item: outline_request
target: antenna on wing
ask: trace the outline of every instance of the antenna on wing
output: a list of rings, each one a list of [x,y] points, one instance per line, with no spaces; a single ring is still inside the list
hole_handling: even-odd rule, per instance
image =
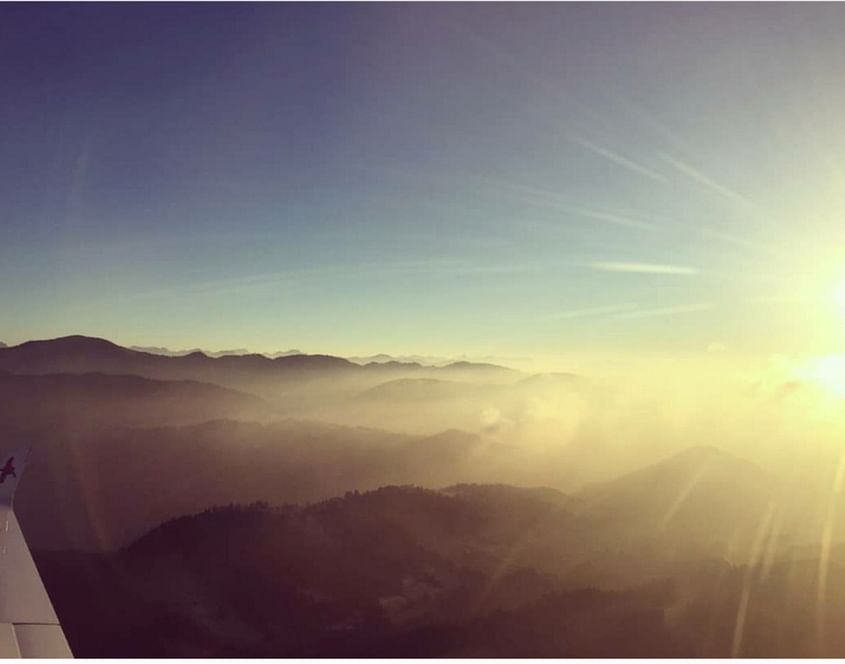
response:
[[[29,446],[23,446],[5,457],[0,468],[0,505],[11,507],[15,491],[19,483],[20,478],[29,460],[31,449]]]

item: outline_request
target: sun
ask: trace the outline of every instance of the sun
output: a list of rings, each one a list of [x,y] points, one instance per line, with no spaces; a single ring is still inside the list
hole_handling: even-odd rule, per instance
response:
[[[842,351],[842,344],[835,341],[832,345],[827,344],[824,354],[818,354],[800,361],[791,371],[792,375],[800,380],[810,382],[823,389],[830,395],[834,396],[838,399],[845,399],[845,355]],[[845,277],[840,277],[828,291],[823,303],[824,309],[830,312],[833,308],[834,314],[841,321],[845,321]],[[841,341],[845,341],[845,336],[840,336]],[[839,323],[834,323],[835,327],[839,329]]]

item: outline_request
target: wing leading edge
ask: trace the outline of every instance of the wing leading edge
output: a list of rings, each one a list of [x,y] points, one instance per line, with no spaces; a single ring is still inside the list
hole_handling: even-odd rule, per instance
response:
[[[12,500],[28,457],[28,450],[22,450],[0,458],[0,539],[0,658],[26,657],[43,658],[68,658],[73,657],[57,617],[35,565],[12,507]]]

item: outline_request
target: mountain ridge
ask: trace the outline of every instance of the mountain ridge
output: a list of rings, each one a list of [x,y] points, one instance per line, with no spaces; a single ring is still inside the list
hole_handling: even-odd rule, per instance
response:
[[[61,353],[92,354],[119,356],[126,358],[135,357],[152,358],[156,361],[165,360],[177,360],[186,358],[214,360],[230,362],[234,359],[248,358],[252,361],[266,362],[268,366],[281,366],[289,364],[302,364],[308,358],[350,368],[382,367],[388,365],[407,367],[422,367],[430,369],[479,370],[516,371],[504,366],[486,363],[475,363],[463,361],[451,362],[439,367],[424,365],[418,362],[372,362],[362,365],[340,356],[324,354],[306,354],[293,350],[268,355],[257,353],[234,351],[222,351],[214,352],[197,349],[181,352],[168,351],[168,354],[160,354],[156,351],[168,350],[158,347],[143,347],[139,346],[125,347],[104,338],[81,335],[69,335],[47,339],[29,340],[13,346],[0,345],[0,350],[5,351],[0,357],[0,368],[7,368],[9,364],[21,364],[27,359],[36,359],[40,351],[44,351],[47,356],[56,356]]]

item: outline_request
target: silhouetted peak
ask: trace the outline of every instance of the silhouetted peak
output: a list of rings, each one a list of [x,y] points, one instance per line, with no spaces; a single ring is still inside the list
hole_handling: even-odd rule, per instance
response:
[[[128,354],[133,352],[106,339],[81,335],[71,335],[50,339],[28,341],[13,347],[8,348],[8,350],[18,350],[32,352],[47,350],[54,352],[84,353],[101,354],[109,353],[114,354]]]
[[[357,366],[344,358],[335,356],[319,354],[301,354],[299,355],[290,355],[278,357],[272,360],[275,363],[280,366],[305,368],[308,367],[333,368],[343,368]]]
[[[695,446],[661,461],[631,472],[608,482],[585,487],[576,495],[586,511],[604,513],[617,519],[648,518],[668,519],[670,515],[682,519],[686,513],[696,513],[696,518],[726,520],[725,528],[733,527],[733,522],[745,515],[757,518],[759,510],[775,497],[777,486],[775,480],[765,471],[755,464],[712,446]]]

